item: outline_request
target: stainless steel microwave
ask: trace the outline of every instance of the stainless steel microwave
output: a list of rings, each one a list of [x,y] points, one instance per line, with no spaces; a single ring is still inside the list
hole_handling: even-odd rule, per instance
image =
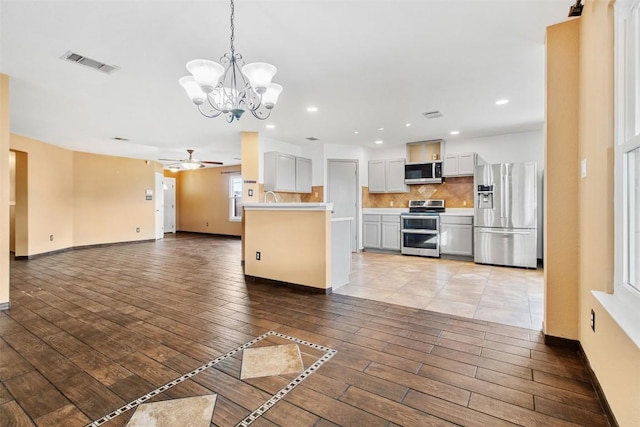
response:
[[[417,184],[440,183],[442,182],[442,164],[441,160],[436,162],[420,163],[409,163],[405,164],[405,184]]]

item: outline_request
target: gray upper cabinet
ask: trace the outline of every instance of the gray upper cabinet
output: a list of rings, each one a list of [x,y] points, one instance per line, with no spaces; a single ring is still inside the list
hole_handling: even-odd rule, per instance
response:
[[[404,182],[404,173],[405,159],[391,159],[389,160],[373,160],[369,161],[368,166],[369,193],[399,193],[408,192],[409,188]]]
[[[453,153],[444,155],[443,162],[443,176],[447,177],[464,176],[473,176],[474,172],[474,168],[476,164],[483,164],[482,160],[478,157],[477,153],[470,152],[468,153]]]
[[[311,159],[299,157],[295,157],[296,165],[296,192],[301,193],[311,193],[312,189],[312,163]]]
[[[368,172],[369,186],[369,193],[382,193],[386,192],[386,183],[385,160],[373,160],[369,162]]]
[[[290,192],[311,193],[311,181],[312,175],[311,160],[277,152],[266,152],[264,155],[264,191]]]

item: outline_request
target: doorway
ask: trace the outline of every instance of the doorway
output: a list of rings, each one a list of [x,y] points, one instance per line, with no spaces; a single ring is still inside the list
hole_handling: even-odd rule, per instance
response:
[[[164,177],[163,194],[164,192],[164,233],[176,233],[176,209],[175,205],[176,193],[176,178]]]
[[[163,181],[164,178],[162,173],[156,172],[155,175],[155,236],[156,240],[164,238],[164,211],[163,202],[164,198]]]
[[[353,218],[351,229],[351,252],[357,252],[358,248],[358,232],[359,228],[358,213],[359,201],[358,197],[359,193],[358,160],[353,160],[331,159],[327,161],[327,202],[334,204],[332,216],[338,218],[348,217]]]

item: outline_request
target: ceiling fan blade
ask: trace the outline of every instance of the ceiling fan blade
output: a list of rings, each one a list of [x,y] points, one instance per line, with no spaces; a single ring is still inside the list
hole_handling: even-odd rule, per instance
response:
[[[201,163],[208,164],[223,165],[223,163],[218,161],[200,161]]]
[[[182,160],[172,159],[165,159],[161,158],[157,160],[162,161],[166,161],[179,162]]]

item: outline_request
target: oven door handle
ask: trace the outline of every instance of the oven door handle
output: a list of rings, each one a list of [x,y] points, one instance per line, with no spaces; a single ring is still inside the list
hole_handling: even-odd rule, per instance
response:
[[[400,231],[404,234],[438,234],[438,230],[433,230],[415,229],[403,229]]]

